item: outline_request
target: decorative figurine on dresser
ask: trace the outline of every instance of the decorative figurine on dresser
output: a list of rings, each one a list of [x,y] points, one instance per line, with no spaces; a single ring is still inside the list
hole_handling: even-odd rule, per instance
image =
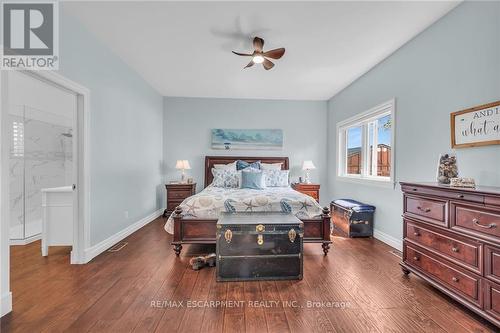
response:
[[[441,291],[478,314],[500,327],[500,187],[455,188],[448,185],[440,185],[436,183],[408,183],[402,182],[401,186],[404,194],[403,219],[403,260],[400,265],[405,274],[414,273]]]
[[[177,183],[170,183],[165,185],[167,193],[167,207],[164,211],[163,217],[168,217],[183,200],[190,196],[194,195],[196,192],[196,183],[181,183],[175,182]]]

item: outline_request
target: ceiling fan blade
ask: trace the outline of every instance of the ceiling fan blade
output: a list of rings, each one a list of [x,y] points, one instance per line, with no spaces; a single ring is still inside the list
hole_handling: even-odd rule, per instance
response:
[[[241,53],[233,51],[231,52],[233,53],[240,56],[252,56],[252,54]]]
[[[263,65],[266,70],[269,70],[274,67],[274,63],[273,63],[269,60],[268,59],[264,59]]]
[[[279,59],[283,56],[285,52],[285,48],[277,48],[279,49],[274,49],[263,53],[262,55],[265,57],[268,57],[274,59]]]
[[[262,52],[264,43],[264,40],[262,38],[256,37],[255,37],[253,41],[253,44],[255,51],[260,52]]]
[[[249,67],[252,67],[254,64],[253,60],[249,62],[244,68],[245,69]]]

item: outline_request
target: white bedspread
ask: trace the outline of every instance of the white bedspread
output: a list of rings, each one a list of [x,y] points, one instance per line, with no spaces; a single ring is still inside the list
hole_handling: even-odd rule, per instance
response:
[[[201,192],[184,200],[180,205],[185,219],[218,219],[220,212],[246,212],[251,211],[260,212],[264,211],[281,212],[291,212],[300,219],[317,218],[322,214],[322,207],[311,197],[296,191],[289,187],[270,187],[263,190],[222,188],[209,186]],[[172,216],[170,216],[165,225],[165,230],[172,235],[174,230]]]

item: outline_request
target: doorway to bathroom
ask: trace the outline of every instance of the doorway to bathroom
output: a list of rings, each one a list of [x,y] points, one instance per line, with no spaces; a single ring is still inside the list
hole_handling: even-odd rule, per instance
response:
[[[55,234],[57,245],[72,246],[72,190],[74,182],[73,177],[76,167],[73,162],[74,149],[73,130],[77,107],[77,94],[22,72],[11,72],[8,79],[10,89],[8,98],[9,104],[7,122],[10,132],[9,163],[9,208],[10,222],[9,229],[10,245],[26,245],[42,238],[47,244],[49,234]],[[59,209],[49,208],[47,199],[55,191],[66,194],[67,198],[65,208],[59,203]],[[61,225],[55,225],[53,220],[64,216],[65,221],[60,221]],[[46,230],[50,228],[57,228],[57,230]],[[48,215],[52,210],[56,213]]]
[[[10,286],[11,248],[9,243],[17,241],[25,243],[36,237],[40,229],[40,225],[36,223],[39,212],[32,208],[37,204],[29,198],[43,188],[52,189],[53,193],[51,200],[52,206],[71,206],[71,210],[65,213],[57,219],[63,222],[62,228],[71,227],[72,238],[66,229],[64,234],[69,237],[72,244],[69,258],[70,264],[85,264],[91,259],[86,250],[90,248],[89,230],[90,226],[90,152],[90,91],[83,86],[68,79],[53,71],[0,71],[0,273],[1,316],[12,310],[12,294]],[[46,100],[61,101],[61,98],[71,100],[68,114],[57,114]],[[53,163],[59,171],[64,170],[64,183],[69,185],[54,189],[50,177],[62,181],[62,174],[54,175]],[[24,202],[16,207],[19,213],[17,221],[11,219],[11,211],[15,213],[10,194],[18,190],[17,201]],[[16,102],[16,94],[24,94],[23,90],[32,91],[32,101],[28,98],[21,102]],[[69,188],[71,198],[60,205],[60,194]],[[26,246],[35,246],[41,257],[43,248],[40,243],[32,243]],[[42,193],[41,212],[42,222],[45,215],[44,208],[51,206],[44,203]],[[36,134],[41,131],[47,134],[43,144]],[[61,104],[56,104],[55,108],[61,108]],[[67,119],[72,112],[71,121]],[[33,143],[40,142],[38,147]]]
[[[90,116],[90,93],[88,89],[52,71],[1,71],[0,76],[1,104],[0,123],[1,148],[0,207],[1,225],[2,271],[8,264],[9,246],[30,244],[40,249],[40,255],[46,255],[49,246],[66,245],[71,247],[70,262],[76,264],[89,262],[85,249],[90,248],[89,233],[90,197],[89,146]],[[2,282],[6,278],[2,274]]]

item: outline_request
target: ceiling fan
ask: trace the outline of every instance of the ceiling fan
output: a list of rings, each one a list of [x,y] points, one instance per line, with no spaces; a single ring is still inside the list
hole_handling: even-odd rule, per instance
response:
[[[280,59],[285,52],[285,48],[279,48],[264,52],[263,50],[264,40],[256,36],[253,40],[254,51],[250,54],[246,53],[241,53],[233,51],[232,52],[237,55],[242,56],[248,56],[253,58],[251,60],[244,68],[252,67],[255,64],[262,64],[265,69],[269,70],[274,67],[274,63],[266,58],[276,59]]]

